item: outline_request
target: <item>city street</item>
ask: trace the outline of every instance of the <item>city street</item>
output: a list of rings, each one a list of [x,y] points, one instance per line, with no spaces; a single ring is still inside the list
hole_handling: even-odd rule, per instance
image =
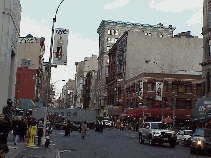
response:
[[[206,157],[210,156],[195,155],[191,155],[189,147],[185,147],[178,144],[175,148],[171,148],[168,144],[164,144],[160,146],[156,144],[155,146],[149,146],[148,141],[143,144],[139,144],[138,139],[137,133],[133,131],[121,131],[117,129],[104,129],[103,133],[96,132],[92,129],[89,129],[85,138],[81,140],[80,133],[75,131],[68,137],[64,137],[64,130],[54,130],[55,137],[50,138],[55,149],[58,149],[61,158],[67,158],[71,157],[78,158],[84,157],[87,158],[91,157],[100,158],[107,158],[120,157],[122,158],[135,157],[154,158],[152,157],[161,158],[179,158],[177,157],[184,158],[192,158],[196,157],[199,158]]]

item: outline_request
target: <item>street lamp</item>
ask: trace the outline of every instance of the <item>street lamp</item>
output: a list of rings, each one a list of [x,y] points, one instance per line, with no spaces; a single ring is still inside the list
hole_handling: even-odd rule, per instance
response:
[[[162,84],[163,86],[162,91],[163,91],[161,95],[162,95],[162,121],[164,118],[164,72],[162,68],[157,62],[153,62],[149,60],[145,60],[145,63],[153,63],[159,66],[160,69],[162,73],[163,79]]]
[[[47,89],[47,95],[45,105],[45,109],[46,107],[45,111],[44,122],[43,135],[45,138],[46,134],[46,125],[47,119],[46,121],[47,113],[46,115],[48,107],[49,95],[50,84],[51,72],[51,67],[56,67],[56,65],[51,64],[52,56],[53,41],[54,29],[54,25],[56,21],[56,16],[59,8],[63,1],[64,3],[64,0],[62,0],[57,8],[55,16],[53,19],[52,31],[51,42],[50,49],[49,62],[46,66],[48,67],[48,74]]]

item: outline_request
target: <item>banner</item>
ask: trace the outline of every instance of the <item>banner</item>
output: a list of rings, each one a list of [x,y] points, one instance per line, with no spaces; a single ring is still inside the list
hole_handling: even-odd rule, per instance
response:
[[[139,92],[139,98],[142,99],[143,99],[143,81],[141,79],[140,83]]]
[[[154,100],[158,100],[162,101],[163,85],[163,83],[161,82],[156,82],[156,99]]]
[[[54,42],[53,53],[53,64],[60,65],[67,65],[67,51],[68,39],[69,29],[57,28],[55,28]]]

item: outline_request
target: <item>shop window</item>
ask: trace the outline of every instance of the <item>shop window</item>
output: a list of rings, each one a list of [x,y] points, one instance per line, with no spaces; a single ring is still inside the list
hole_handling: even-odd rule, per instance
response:
[[[192,86],[190,85],[186,85],[185,88],[186,93],[192,93]]]
[[[111,43],[111,38],[108,38],[107,41],[107,43]]]
[[[178,92],[178,85],[172,85],[173,91],[174,92]]]

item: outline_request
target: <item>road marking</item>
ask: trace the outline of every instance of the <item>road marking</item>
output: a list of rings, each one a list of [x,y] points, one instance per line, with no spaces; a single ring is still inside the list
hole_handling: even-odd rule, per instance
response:
[[[60,158],[60,155],[58,150],[57,148],[57,153],[56,158]]]

